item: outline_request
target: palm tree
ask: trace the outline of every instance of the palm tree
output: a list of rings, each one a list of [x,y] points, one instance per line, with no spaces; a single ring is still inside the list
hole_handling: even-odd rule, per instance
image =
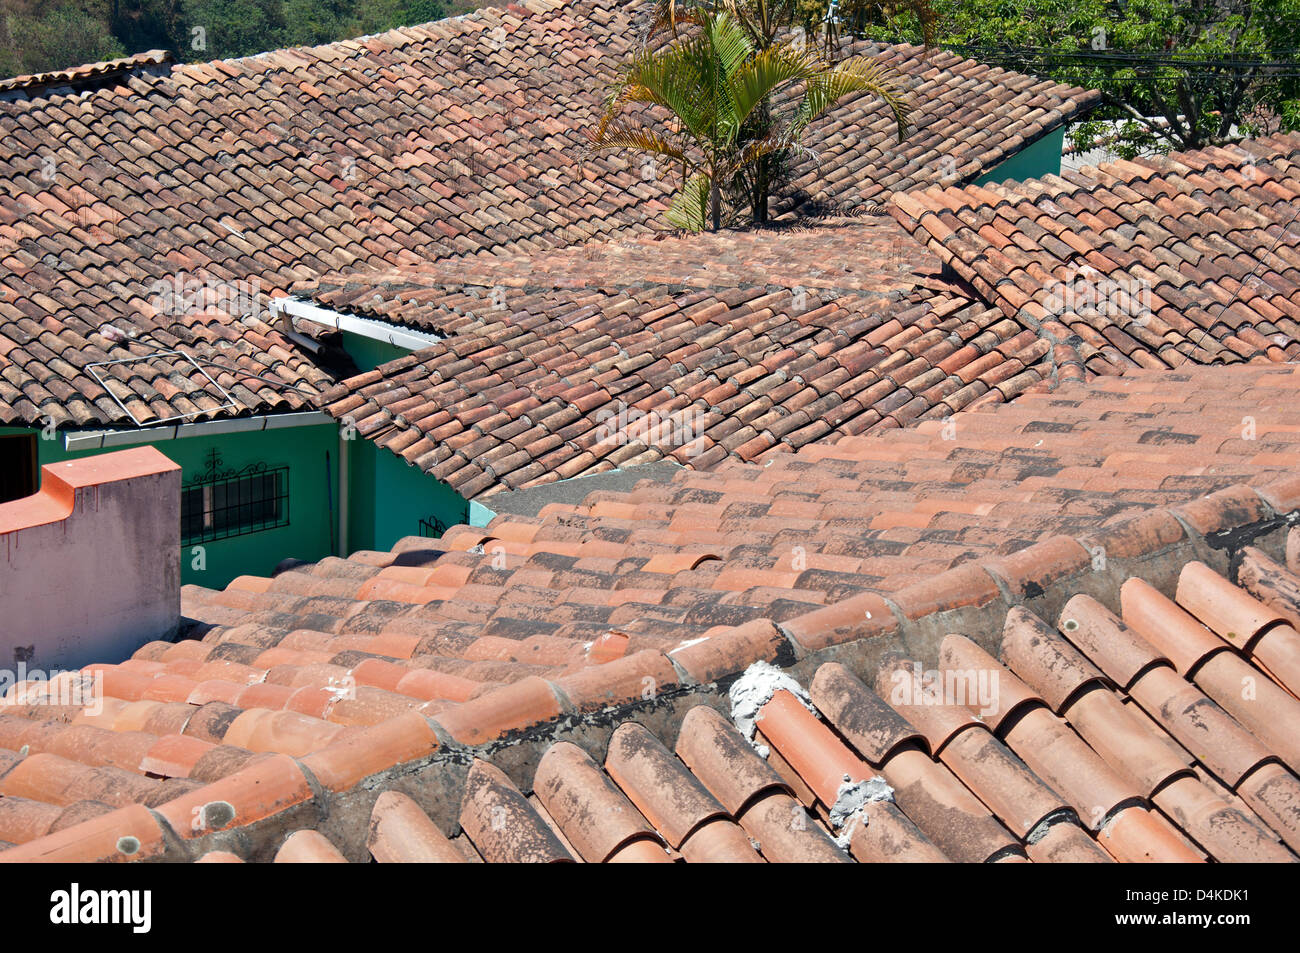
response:
[[[638,52],[610,93],[590,148],[629,150],[665,160],[682,171],[683,185],[668,213],[669,222],[679,227],[699,231],[708,221],[715,232],[721,225],[721,190],[742,170],[767,157],[793,153],[812,154],[799,142],[808,125],[848,93],[867,91],[880,96],[895,115],[900,141],[906,134],[910,112],[895,71],[864,58],[853,58],[831,66],[812,48],[774,40],[758,49],[749,30],[726,9],[700,8],[690,11],[691,33],[677,34],[663,48]],[[804,91],[794,110],[785,116],[770,115],[773,93],[802,83]],[[626,115],[633,104],[647,104],[667,110],[667,122],[657,124]],[[766,121],[757,125],[752,119],[766,110]]]

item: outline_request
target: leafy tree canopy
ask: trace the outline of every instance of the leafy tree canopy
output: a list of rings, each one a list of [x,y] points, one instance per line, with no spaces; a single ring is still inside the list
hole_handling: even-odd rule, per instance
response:
[[[940,45],[989,63],[1104,92],[1104,105],[1071,133],[1078,147],[1088,148],[1101,137],[1126,158],[1150,150],[1188,149],[1226,142],[1240,136],[1300,127],[1300,0],[936,0],[883,3],[878,0],[839,0],[833,18],[840,30],[889,41],[921,42],[926,32]],[[809,31],[825,26],[831,0],[798,0]]]
[[[282,47],[317,44],[435,20],[476,9],[478,0],[5,0],[0,11],[0,74],[5,77],[65,68],[152,49],[169,49],[181,60],[200,61],[249,55]]]

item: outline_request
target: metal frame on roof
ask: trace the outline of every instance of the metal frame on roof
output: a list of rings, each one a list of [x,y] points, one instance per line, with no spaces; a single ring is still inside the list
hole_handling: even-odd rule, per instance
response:
[[[161,425],[227,409],[239,410],[243,409],[222,386],[187,353],[177,350],[167,350],[141,356],[88,364],[84,368],[128,416],[138,428]],[[185,359],[216,388],[225,402],[213,410],[200,410],[151,421],[147,423],[140,421],[121,399],[116,396],[105,381],[96,373],[95,368],[151,360],[170,356],[177,356]]]

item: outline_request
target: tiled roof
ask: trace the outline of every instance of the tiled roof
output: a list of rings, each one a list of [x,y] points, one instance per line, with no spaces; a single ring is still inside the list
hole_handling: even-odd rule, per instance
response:
[[[0,839],[25,845],[5,858],[186,858],[221,849],[253,859],[380,856],[452,850],[487,859],[654,856],[660,842],[687,859],[761,855],[833,857],[829,808],[855,804],[842,783],[882,774],[894,801],[866,801],[867,826],[846,841],[857,859],[942,856],[957,860],[1288,858],[1300,842],[1295,820],[1300,538],[1283,539],[1300,511],[1300,430],[1290,423],[1300,370],[1256,366],[1132,374],[957,415],[951,422],[811,447],[758,464],[736,463],[544,510],[539,518],[500,517],[485,529],[455,528],[439,541],[408,539],[389,553],[358,553],[260,579],[242,577],[221,593],[188,587],[184,611],[207,627],[201,641],[150,644],[103,672],[104,710],[21,702],[0,715]],[[978,722],[951,706],[895,704],[878,673],[904,645],[925,665],[998,672],[997,716]],[[769,771],[705,705],[731,714],[719,692],[758,660],[776,664],[810,693],[813,712],[779,692],[756,708]],[[805,820],[787,835],[778,830],[780,811]],[[1241,700],[1241,678],[1258,683],[1251,701]],[[817,815],[793,814],[792,796]]]
[[[415,261],[531,239],[544,246],[562,244],[655,217],[659,190],[627,172],[623,160],[597,160],[579,175],[574,162],[581,127],[599,94],[599,77],[612,71],[630,20],[611,6],[578,9],[540,2],[316,48],[283,50],[238,60],[176,66],[166,73],[124,76],[120,82],[80,96],[53,95],[0,104],[0,124],[12,149],[4,174],[14,187],[0,201],[0,257],[7,271],[0,300],[0,423],[34,421],[47,414],[60,424],[124,423],[128,418],[82,368],[89,362],[128,354],[95,333],[103,322],[148,330],[168,347],[188,344],[187,320],[159,312],[154,284],[178,274],[229,283],[258,281],[268,293],[316,273],[357,265]],[[211,348],[194,350],[229,363],[235,346],[252,350],[259,372],[303,388],[309,402],[330,379],[324,371],[303,367],[290,342],[258,321],[226,318]],[[186,411],[185,395],[203,387],[199,377],[128,365],[120,376],[148,407],[137,408],[144,422]],[[266,393],[241,395],[242,410],[296,409],[302,398],[283,386]],[[211,412],[215,387],[192,402]]]
[[[141,355],[145,349],[119,347],[95,332],[106,322],[152,332],[155,339],[225,363],[236,363],[230,339],[248,338],[240,369],[284,382],[255,387],[241,376],[241,411],[294,409],[328,382],[329,375],[289,356],[289,342],[256,320],[226,318],[220,330],[158,313],[153,283],[179,274],[224,283],[259,281],[268,292],[332,270],[414,263],[487,249],[535,251],[658,225],[670,182],[646,180],[640,167],[614,154],[578,159],[605,84],[638,37],[645,6],[602,0],[530,2],[320,47],[282,50],[243,59],[107,74],[89,91],[35,88],[0,100],[6,150],[0,157],[0,265],[0,425],[50,418],[61,427],[124,423],[130,419],[83,367],[93,360]],[[868,99],[849,100],[815,128],[808,143],[822,155],[820,203],[843,204],[957,175],[972,178],[1094,102],[1095,94],[997,70],[941,52],[899,46],[883,53],[907,73],[920,103],[915,132],[897,145],[885,111]],[[146,422],[179,413],[219,414],[220,394],[199,375],[138,364],[119,371],[119,397],[133,392],[137,418]],[[811,173],[800,173],[799,183],[812,191]]]
[[[349,380],[328,394],[327,410],[368,437],[469,497],[662,459],[706,469],[726,459],[757,460],[814,442],[944,417],[974,402],[1007,400],[1050,377],[1049,349],[1036,335],[932,276],[939,264],[887,217],[827,221],[810,228],[632,240],[534,256],[448,261],[393,272],[331,277],[300,291],[330,307],[441,332],[448,340]]]
[[[1296,218],[1300,186],[1300,133],[1245,141],[1235,146],[1109,163],[1022,183],[927,190],[894,197],[893,212],[931,251],[975,287],[982,297],[1060,346],[1062,375],[1122,373],[1137,367],[1158,368],[1197,364],[1295,360],[1300,354],[1300,225]],[[1150,310],[1129,306],[1125,293],[1136,299],[1148,288]]]
[[[118,77],[122,74],[174,62],[172,54],[164,50],[154,50],[118,58],[62,69],[4,79],[0,79],[0,95],[17,93],[33,95],[44,91],[46,87],[63,87],[80,85],[91,82],[100,82]]]
[[[329,276],[296,289],[327,306],[439,332],[449,340],[344,382],[327,395],[327,410],[469,498],[667,457],[704,469],[727,459],[758,460],[812,443],[945,417],[965,407],[1006,400],[1094,375],[1195,364],[1285,361],[1300,356],[1300,224],[1294,222],[1300,135],[1248,142],[1239,154],[1213,150],[1008,185],[896,193],[890,208],[916,239],[877,216],[828,220],[794,231],[743,232],[675,239],[632,239],[537,255],[462,259],[391,271]],[[637,425],[623,411],[652,416]]]

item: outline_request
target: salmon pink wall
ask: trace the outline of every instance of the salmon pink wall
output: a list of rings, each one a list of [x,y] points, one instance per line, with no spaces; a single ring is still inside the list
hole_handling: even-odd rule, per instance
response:
[[[180,565],[179,534],[181,469],[152,447],[141,447],[43,466],[40,493],[0,505],[0,658],[0,671],[14,669],[23,661],[27,669],[52,670],[123,659],[147,641],[172,638],[179,621]]]

